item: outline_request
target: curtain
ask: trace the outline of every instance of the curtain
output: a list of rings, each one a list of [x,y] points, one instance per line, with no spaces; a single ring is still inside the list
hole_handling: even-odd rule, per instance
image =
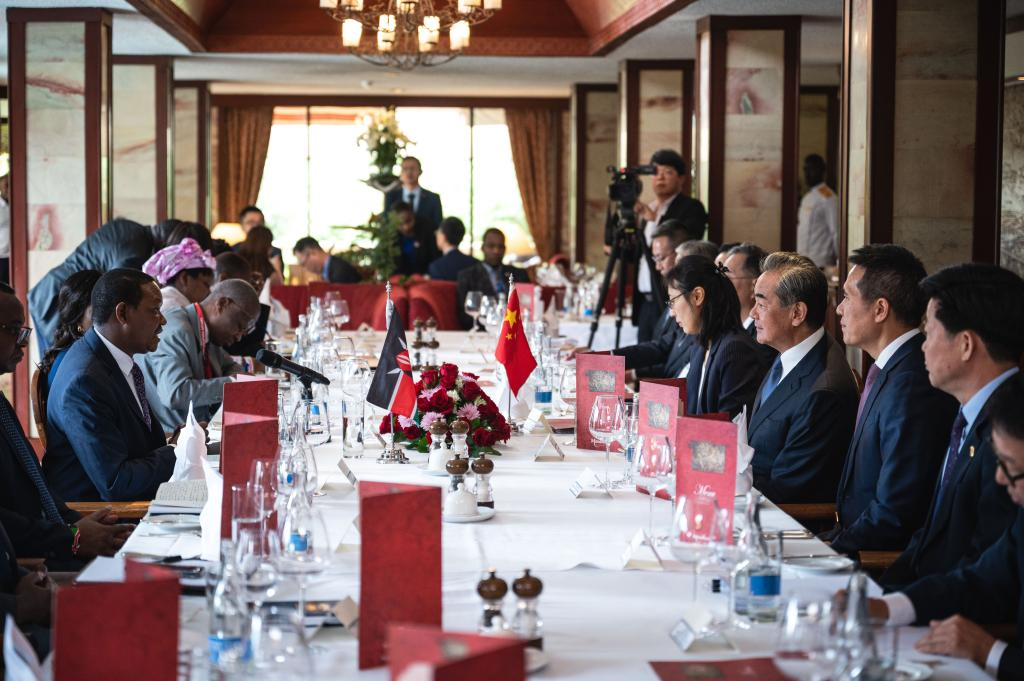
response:
[[[220,221],[228,222],[236,220],[238,213],[243,207],[256,203],[268,150],[273,116],[273,107],[222,107],[218,133],[219,191],[218,216]]]
[[[512,156],[525,214],[528,225],[539,255],[546,261],[561,248],[561,236],[558,222],[559,212],[559,177],[561,129],[561,111],[552,109],[508,108],[505,112],[511,145]]]

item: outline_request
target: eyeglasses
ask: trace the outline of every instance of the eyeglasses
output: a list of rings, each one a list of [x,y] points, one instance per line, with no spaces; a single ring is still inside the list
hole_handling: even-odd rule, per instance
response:
[[[676,300],[685,296],[685,292],[669,298],[666,303],[668,307],[672,307]]]
[[[10,335],[15,337],[17,346],[25,345],[28,341],[32,331],[32,328],[23,326],[17,323],[10,323],[5,325],[0,325],[0,330],[1,330]]]
[[[656,256],[652,255],[652,259],[657,265],[673,256],[671,254],[662,254]]]
[[[1024,472],[1013,476],[1010,472],[1005,462],[1001,458],[997,458],[997,463],[1004,476],[1008,481],[1010,486],[1014,486],[1019,481],[1024,479]]]

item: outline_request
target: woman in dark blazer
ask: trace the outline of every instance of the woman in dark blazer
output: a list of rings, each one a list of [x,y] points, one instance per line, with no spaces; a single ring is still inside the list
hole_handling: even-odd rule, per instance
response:
[[[726,275],[727,269],[716,265],[703,256],[687,256],[680,259],[668,275],[668,304],[676,321],[685,333],[695,336],[698,340],[691,351],[687,382],[686,414],[728,413],[732,419],[746,407],[749,416],[757,391],[768,368],[755,342],[741,325],[739,300],[732,284]]]

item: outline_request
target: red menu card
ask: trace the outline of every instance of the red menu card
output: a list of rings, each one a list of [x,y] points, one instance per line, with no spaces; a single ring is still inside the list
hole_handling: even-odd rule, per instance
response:
[[[413,665],[422,666],[424,673],[428,670],[433,674],[427,677],[437,681],[477,681],[483,679],[490,681],[522,681],[525,677],[524,653],[525,641],[514,638],[498,638],[470,634],[445,632],[436,627],[400,625],[391,625],[388,630],[389,668],[392,680],[398,680]]]
[[[220,454],[220,471],[223,477],[223,486],[221,524],[221,538],[231,538],[232,502],[231,486],[249,482],[253,459],[275,459],[278,451],[278,421],[276,415],[272,418],[225,411],[224,418]]]
[[[224,396],[223,409],[224,413],[232,412],[265,417],[276,417],[278,413],[278,383],[277,379],[260,376],[250,376],[243,374],[238,374],[235,380],[224,385]]]
[[[166,569],[125,561],[125,582],[79,584],[59,589],[55,596],[53,641],[55,681],[136,681],[142,678],[152,681],[177,681],[180,585],[177,573]]]
[[[441,555],[441,487],[364,481],[360,483],[361,581],[359,607],[359,670],[380,666],[388,663],[388,626],[393,623],[419,624],[440,627],[442,622]]]
[[[576,355],[576,442],[579,449],[604,450],[605,446],[591,437],[589,427],[589,419],[596,396],[602,394],[613,394],[625,398],[625,357],[594,353],[584,353]],[[612,451],[622,451],[619,443],[613,443],[611,447]]]
[[[753,679],[760,681],[783,681],[788,678],[779,671],[770,658],[753,658],[751,659],[717,660],[709,661],[679,661],[653,662],[649,663],[661,681],[684,681],[714,679],[721,681],[749,681]]]
[[[529,311],[529,316],[531,321],[536,321],[537,319],[534,308],[534,298],[536,285],[531,283],[514,283],[515,289],[518,293],[521,309]],[[542,311],[537,314],[542,314]]]
[[[675,427],[677,418],[685,413],[686,379],[644,379],[640,381],[640,391],[634,399],[639,401],[638,422],[638,433],[641,437],[651,435],[664,435],[671,442],[675,442]],[[665,499],[672,499],[667,490],[658,490],[657,497]],[[637,491],[645,494],[649,491],[645,485],[639,483],[635,486]]]
[[[737,452],[737,426],[730,421],[681,417],[677,422],[676,443],[676,499],[698,496],[715,500],[720,508],[728,511],[728,524],[726,536],[731,544],[736,482]]]

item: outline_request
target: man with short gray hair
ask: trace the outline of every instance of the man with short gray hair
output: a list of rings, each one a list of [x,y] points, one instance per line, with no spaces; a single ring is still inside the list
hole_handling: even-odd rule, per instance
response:
[[[810,258],[789,252],[776,252],[766,258],[754,288],[755,303],[751,313],[755,323],[758,342],[771,346],[780,353],[762,384],[755,401],[748,431],[748,441],[755,451],[752,462],[754,485],[775,503],[834,501],[846,451],[852,436],[858,402],[857,388],[852,372],[838,343],[825,333],[823,326],[827,309],[827,280]]]
[[[206,421],[215,413],[223,399],[223,385],[231,380],[233,375],[242,371],[224,348],[234,344],[251,331],[260,311],[258,295],[249,283],[240,279],[228,279],[215,284],[206,300],[182,308],[170,310],[156,351],[143,356],[139,362],[146,379],[146,392],[154,414],[158,417],[165,431],[170,433],[186,422],[189,403],[193,404],[197,420]]]

